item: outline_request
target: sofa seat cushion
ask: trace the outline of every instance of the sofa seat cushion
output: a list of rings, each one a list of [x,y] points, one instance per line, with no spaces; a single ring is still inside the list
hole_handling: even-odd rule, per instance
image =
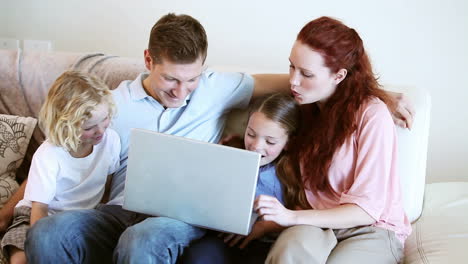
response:
[[[468,225],[466,224],[468,217],[468,182],[446,182],[442,183],[434,183],[426,185],[423,212],[420,218],[412,225],[413,231],[407,240],[405,246],[405,262],[410,264],[421,263],[427,264],[466,263],[468,256]]]

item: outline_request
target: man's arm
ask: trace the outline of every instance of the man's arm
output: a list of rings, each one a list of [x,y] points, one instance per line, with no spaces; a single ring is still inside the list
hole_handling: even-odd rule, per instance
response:
[[[257,98],[266,94],[278,92],[285,93],[290,93],[289,74],[255,74],[251,76],[253,76],[255,83],[254,85],[253,98]]]
[[[6,229],[9,225],[10,224],[13,217],[14,209],[16,205],[19,201],[23,199],[26,185],[27,181],[27,178],[16,191],[5,204],[1,210],[0,208],[0,232],[2,232],[6,230]]]
[[[266,94],[278,92],[286,93],[290,93],[289,74],[255,74],[251,76],[253,76],[255,83],[254,85],[253,98],[257,98]],[[395,124],[401,127],[410,129],[412,125],[415,113],[412,103],[409,100],[404,94],[390,91],[385,92],[394,100],[396,107],[392,115]]]

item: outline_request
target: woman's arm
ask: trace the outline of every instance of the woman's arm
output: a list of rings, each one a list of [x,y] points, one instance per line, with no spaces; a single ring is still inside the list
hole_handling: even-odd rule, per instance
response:
[[[358,226],[371,225],[376,221],[362,209],[358,206],[354,204],[344,204],[331,209],[319,210],[290,210],[284,207],[276,198],[270,196],[262,195],[255,202],[254,207],[258,214],[266,221],[272,221],[282,226],[287,227],[297,225],[311,225],[323,228],[330,228],[335,229],[346,228],[350,228]]]
[[[35,223],[35,222],[44,217],[48,216],[48,205],[43,203],[37,202],[32,202],[31,215],[30,220],[30,224],[32,227]]]

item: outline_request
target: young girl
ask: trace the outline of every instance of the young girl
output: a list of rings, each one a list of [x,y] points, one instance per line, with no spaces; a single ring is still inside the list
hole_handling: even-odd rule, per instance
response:
[[[361,39],[355,30],[332,18],[323,17],[312,21],[302,28],[290,53],[290,81],[292,94],[301,105],[302,126],[290,148],[285,168],[290,172],[285,179],[285,200],[294,206],[292,210],[283,206],[282,201],[270,196],[259,196],[254,206],[264,220],[271,221],[288,228],[282,232],[269,253],[266,263],[399,263],[402,259],[404,241],[412,230],[403,208],[399,177],[397,173],[397,151],[396,132],[387,104],[391,107],[391,102],[376,80]]]
[[[111,93],[107,86],[100,80],[95,77],[73,71],[69,71],[64,73],[57,79],[49,90],[48,95],[39,115],[39,122],[46,136],[46,140],[36,151],[33,158],[24,197],[17,205],[15,209],[13,223],[8,229],[1,243],[2,249],[10,258],[10,263],[26,263],[24,245],[27,229],[43,217],[66,210],[93,208],[100,202],[104,195],[106,179],[119,167],[120,141],[116,132],[108,128],[115,109]]]
[[[276,164],[282,162],[282,152],[286,147],[289,138],[293,136],[299,126],[299,107],[292,97],[284,94],[271,94],[257,100],[253,105],[249,114],[248,124],[244,136],[244,143],[245,149],[261,154],[260,167],[256,190],[256,198],[260,195],[268,195],[274,197],[283,203],[283,187],[277,176]],[[194,243],[184,252],[183,263],[226,263],[233,262],[262,263],[269,249],[273,237],[269,234],[279,232],[282,228],[274,222],[259,220],[254,225],[250,234],[246,237],[232,234],[226,235],[222,238],[213,235],[209,235]]]

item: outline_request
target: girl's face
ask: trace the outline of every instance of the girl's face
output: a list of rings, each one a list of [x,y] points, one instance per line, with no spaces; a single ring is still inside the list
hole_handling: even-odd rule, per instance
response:
[[[275,160],[280,154],[287,142],[288,138],[287,131],[278,123],[273,121],[260,112],[254,112],[250,116],[244,137],[244,142],[246,150],[254,151],[261,154],[260,166],[265,165]]]
[[[80,138],[81,142],[81,145],[95,145],[101,142],[105,131],[110,123],[109,113],[109,109],[108,104],[102,103],[97,105],[95,109],[91,112],[91,117],[83,123],[82,128],[82,133]]]
[[[305,104],[314,103],[320,101],[324,102],[333,94],[338,84],[346,75],[346,70],[342,69],[336,73],[331,73],[329,68],[324,65],[324,59],[322,55],[299,41],[296,41],[293,46],[290,56],[290,68],[289,72],[291,88],[292,93],[296,101],[300,104]]]

